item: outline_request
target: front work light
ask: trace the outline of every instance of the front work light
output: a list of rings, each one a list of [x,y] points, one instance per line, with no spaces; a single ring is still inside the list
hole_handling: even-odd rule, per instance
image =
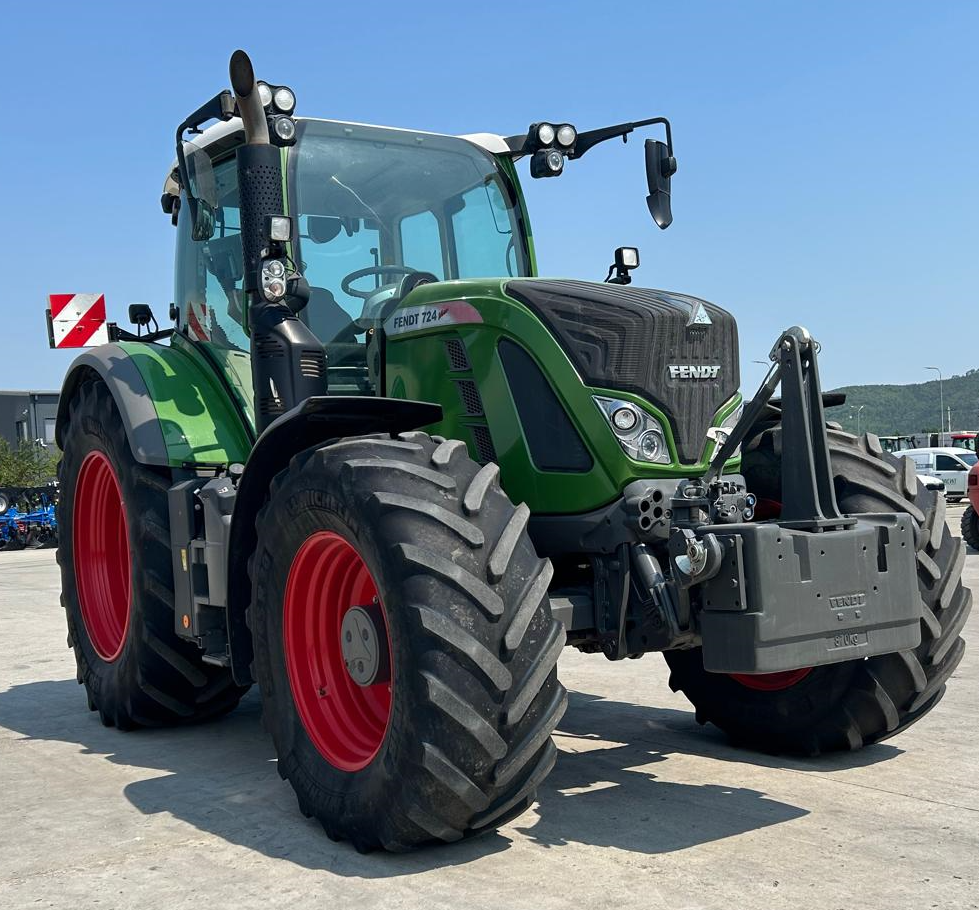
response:
[[[639,253],[638,248],[620,247],[615,250],[615,263],[618,268],[627,269],[633,269],[639,267]]]
[[[542,123],[537,126],[536,139],[540,146],[544,147],[552,145],[555,139],[555,127],[548,123]]]
[[[552,149],[543,149],[535,153],[531,160],[531,176],[535,178],[559,176],[562,172],[564,165],[564,156],[560,150]]]
[[[259,81],[257,85],[260,100],[263,107],[267,109],[272,102],[273,98],[273,93],[271,88],[267,83]]]
[[[289,216],[281,215],[268,216],[267,231],[268,239],[275,242],[284,243],[289,242],[292,238],[292,220]]]
[[[272,118],[272,130],[279,141],[283,144],[290,144],[295,141],[296,133],[296,124],[288,115],[280,115]]]
[[[272,100],[277,110],[285,114],[291,114],[295,108],[296,104],[295,96],[290,88],[282,86],[275,89],[272,96]]]
[[[577,138],[577,131],[571,124],[564,124],[557,129],[556,136],[558,144],[565,148],[571,148],[574,144]]]
[[[631,271],[639,266],[639,252],[637,248],[621,247],[615,250],[613,263],[605,280],[609,283],[627,285],[631,283]]]

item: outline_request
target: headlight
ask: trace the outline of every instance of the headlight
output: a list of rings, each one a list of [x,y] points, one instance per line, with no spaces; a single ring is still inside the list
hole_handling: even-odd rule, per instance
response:
[[[564,124],[558,128],[556,134],[557,141],[562,147],[569,148],[574,145],[577,137],[577,133],[574,127],[569,124]]]
[[[728,416],[724,418],[720,426],[709,428],[707,432],[707,439],[715,443],[715,450],[725,442],[740,419],[744,410],[744,404],[743,399],[738,405]],[[733,452],[731,457],[736,457],[740,455],[741,451],[740,443]]]
[[[257,87],[261,103],[263,107],[267,108],[273,100],[273,95],[271,87],[264,82],[258,82]]]
[[[651,463],[668,464],[671,460],[664,429],[659,421],[640,407],[630,402],[594,395],[594,400],[605,417],[623,450],[635,460]]]
[[[274,92],[272,99],[276,108],[284,114],[291,114],[295,108],[296,100],[293,92],[287,87],[279,87]]]
[[[621,407],[611,412],[611,420],[615,429],[619,431],[627,432],[633,429],[637,424],[639,419],[635,408],[627,407]]]
[[[541,146],[549,146],[554,142],[555,136],[555,129],[550,123],[543,123],[537,126],[537,139]]]

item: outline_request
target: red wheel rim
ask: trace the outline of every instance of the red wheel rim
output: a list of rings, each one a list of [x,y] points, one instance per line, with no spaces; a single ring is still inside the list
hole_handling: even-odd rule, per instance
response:
[[[812,668],[801,668],[801,669],[763,674],[729,674],[730,677],[742,685],[750,689],[769,692],[783,690],[795,685],[811,673]]]
[[[367,766],[376,756],[384,740],[391,717],[392,683],[388,681],[360,687],[347,672],[341,648],[341,628],[344,616],[351,607],[370,604],[378,595],[377,586],[362,558],[350,543],[334,532],[316,532],[302,544],[291,565],[284,598],[283,631],[286,667],[294,702],[308,736],[322,756],[335,767],[345,771],[357,771]],[[392,668],[389,637],[389,664]]]
[[[92,451],[83,460],[76,484],[73,514],[73,550],[76,584],[83,622],[95,651],[106,662],[116,661],[125,642],[129,623],[131,591],[131,571],[127,521],[118,478],[107,456],[102,451]]]
[[[794,686],[808,675],[812,671],[812,667],[794,670],[777,672],[765,674],[727,674],[734,680],[747,688],[757,691],[769,692],[780,691]],[[778,518],[781,514],[782,503],[778,501],[767,499],[758,499],[755,509],[755,521]]]

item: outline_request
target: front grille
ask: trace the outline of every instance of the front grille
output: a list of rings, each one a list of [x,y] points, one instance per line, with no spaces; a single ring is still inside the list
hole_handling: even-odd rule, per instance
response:
[[[703,450],[706,432],[717,410],[738,390],[740,384],[737,327],[733,316],[721,308],[692,297],[655,290],[579,281],[549,280],[518,280],[507,282],[506,292],[532,309],[555,336],[587,385],[641,395],[661,410],[669,419],[681,463],[696,463]],[[669,366],[718,366],[717,377],[707,376],[708,371],[669,371]],[[711,325],[689,324],[698,306],[710,316]]]

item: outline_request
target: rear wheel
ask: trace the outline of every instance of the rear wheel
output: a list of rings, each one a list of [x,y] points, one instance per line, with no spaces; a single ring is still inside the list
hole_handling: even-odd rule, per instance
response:
[[[107,388],[95,379],[84,381],[69,405],[70,421],[64,432],[64,453],[58,469],[61,486],[58,556],[62,577],[62,603],[66,611],[70,646],[74,648],[79,682],[86,686],[89,708],[98,711],[104,725],[127,728],[196,721],[224,713],[236,705],[244,690],[235,686],[228,670],[204,664],[199,649],[175,635],[167,492],[170,482],[169,471],[138,464],[132,456],[118,411]]]
[[[767,675],[715,674],[704,670],[700,650],[666,652],[672,690],[683,692],[695,706],[697,719],[720,727],[737,743],[764,751],[810,754],[861,747],[893,735],[921,718],[943,697],[946,682],[963,656],[964,642],[959,635],[971,608],[971,592],[960,583],[965,550],[946,528],[944,498],[918,485],[911,462],[884,453],[876,436],[854,437],[832,429],[828,434],[837,499],[844,513],[908,511],[918,526],[917,545],[918,581],[923,603],[922,642],[915,650],[814,668]],[[778,428],[767,428],[747,444],[742,465],[749,489],[767,500],[781,501],[780,476],[781,441]]]
[[[550,736],[567,703],[554,669],[565,638],[562,625],[551,618],[547,596],[551,566],[538,558],[526,532],[527,508],[514,508],[498,484],[496,465],[481,467],[469,459],[464,444],[417,434],[352,439],[301,453],[275,481],[270,500],[257,518],[258,546],[251,565],[253,594],[249,616],[265,718],[277,749],[279,773],[293,785],[303,814],[316,817],[333,839],[350,839],[357,848],[403,850],[431,840],[451,841],[499,825],[526,809],[557,756]]]
[[[979,516],[973,506],[969,504],[964,511],[961,519],[960,528],[961,535],[971,549],[979,550]]]

